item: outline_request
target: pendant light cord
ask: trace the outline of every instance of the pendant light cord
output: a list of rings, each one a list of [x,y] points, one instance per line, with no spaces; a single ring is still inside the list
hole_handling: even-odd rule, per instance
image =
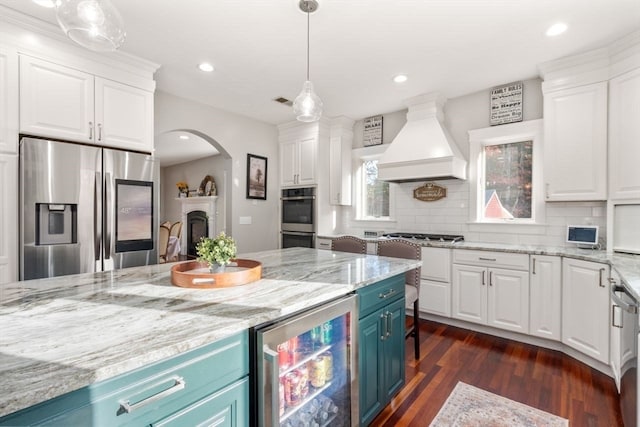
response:
[[[310,37],[310,18],[309,6],[307,2],[307,81],[309,81],[309,64],[310,52],[309,54],[310,46],[310,41],[309,43]]]

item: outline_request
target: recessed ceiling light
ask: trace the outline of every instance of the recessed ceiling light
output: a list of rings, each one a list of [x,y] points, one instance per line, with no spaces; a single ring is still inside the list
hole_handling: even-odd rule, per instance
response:
[[[210,72],[214,71],[214,66],[208,63],[202,63],[198,65],[198,67],[199,69],[204,72]]]
[[[406,82],[408,78],[406,75],[402,74],[399,74],[393,77],[393,81],[397,83],[402,83]]]
[[[34,3],[40,6],[48,8],[52,8],[56,5],[55,4],[54,0],[32,0]]]
[[[562,22],[559,22],[554,24],[548,28],[545,34],[550,37],[556,36],[561,34],[565,32],[568,28],[567,24],[566,24]]]
[[[189,136],[185,135],[181,135],[180,134],[179,139],[184,140],[188,140],[189,138]]]

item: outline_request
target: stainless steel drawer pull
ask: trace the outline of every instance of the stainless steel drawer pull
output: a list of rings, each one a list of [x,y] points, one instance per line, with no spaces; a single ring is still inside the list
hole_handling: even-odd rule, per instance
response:
[[[605,270],[605,268],[600,268],[599,273],[599,286],[603,288],[606,286],[603,283],[603,273]]]
[[[385,313],[381,313],[380,318],[382,322],[381,329],[381,334],[380,338],[382,342],[383,341],[386,339],[387,335],[387,324],[386,317]]]
[[[482,274],[482,285],[484,286],[486,283],[485,279],[486,273],[486,271],[483,271]]]
[[[619,326],[615,321],[616,317],[616,308],[620,308],[620,307],[614,304],[613,306],[612,304],[612,326],[618,328],[622,329],[623,327],[623,316],[620,316],[620,322]]]
[[[117,413],[130,413],[147,405],[157,401],[175,393],[185,388],[186,384],[185,380],[181,377],[172,377],[175,383],[167,389],[149,397],[138,402],[134,404],[130,404],[129,400],[124,401],[120,401],[120,408]]]
[[[392,335],[392,313],[388,311],[387,311],[386,315],[387,325],[387,331],[386,336],[389,337]]]
[[[378,298],[385,299],[391,296],[396,293],[396,290],[392,288],[393,289],[391,289],[385,293],[380,293]]]
[[[479,257],[478,259],[482,261],[490,261],[494,262],[498,259],[494,258],[489,258]]]
[[[532,274],[536,275],[536,258],[532,258]]]
[[[93,140],[93,122],[91,121],[89,121],[89,139],[92,140]]]

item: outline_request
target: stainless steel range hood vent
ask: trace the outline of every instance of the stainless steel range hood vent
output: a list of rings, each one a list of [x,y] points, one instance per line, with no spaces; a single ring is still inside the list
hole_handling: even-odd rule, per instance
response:
[[[422,95],[408,99],[405,103],[408,107],[407,122],[382,156],[378,164],[378,178],[385,181],[396,182],[406,182],[457,178],[466,179],[466,162],[449,133],[443,125],[444,116],[442,110],[445,100],[436,93]]]

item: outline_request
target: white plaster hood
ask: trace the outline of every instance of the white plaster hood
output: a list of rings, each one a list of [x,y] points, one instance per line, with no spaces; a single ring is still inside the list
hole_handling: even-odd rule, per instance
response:
[[[385,181],[398,182],[407,182],[456,178],[466,180],[466,161],[460,152],[455,142],[443,124],[444,116],[442,111],[445,101],[438,93],[431,93],[417,96],[404,101],[408,108],[407,122],[383,154],[378,164],[378,178]]]

